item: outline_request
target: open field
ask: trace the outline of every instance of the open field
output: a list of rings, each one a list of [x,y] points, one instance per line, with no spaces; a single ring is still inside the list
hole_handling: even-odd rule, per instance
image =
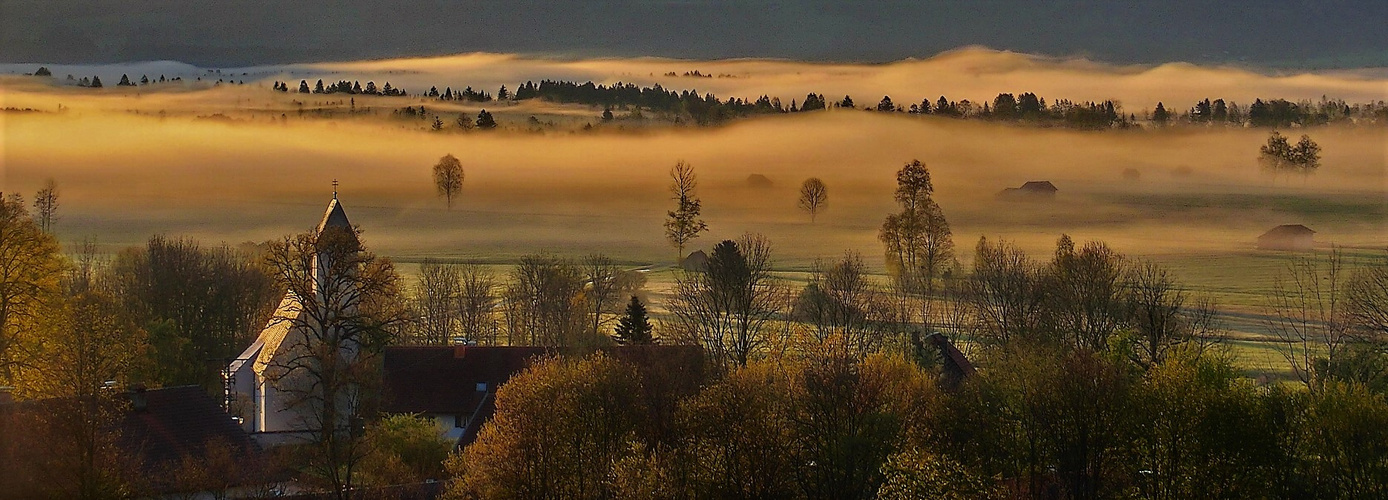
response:
[[[208,243],[262,241],[311,228],[339,179],[341,200],[371,249],[404,263],[406,269],[426,257],[507,265],[521,255],[542,251],[571,255],[604,252],[626,265],[653,269],[649,286],[656,298],[669,287],[675,252],[663,239],[661,224],[670,205],[666,171],[681,159],[694,165],[710,231],[688,251],[751,231],[771,239],[780,270],[806,272],[814,260],[859,251],[875,273],[883,270],[877,228],[893,207],[894,171],[916,158],[928,164],[963,266],[969,266],[974,243],[981,237],[1011,239],[1038,259],[1048,259],[1056,238],[1067,233],[1077,241],[1102,240],[1122,253],[1168,265],[1193,290],[1217,298],[1247,370],[1279,366],[1277,355],[1258,342],[1264,297],[1293,255],[1255,250],[1254,238],[1277,224],[1308,224],[1324,252],[1332,244],[1351,248],[1351,260],[1381,257],[1388,239],[1388,129],[1364,125],[1306,129],[1324,149],[1321,171],[1304,178],[1268,178],[1254,161],[1268,129],[1201,128],[1092,132],[838,110],[744,120],[712,129],[633,121],[624,129],[581,130],[602,110],[531,102],[492,108],[504,127],[521,127],[532,115],[545,125],[540,132],[430,133],[427,120],[394,117],[389,110],[424,104],[447,120],[483,107],[419,99],[282,94],[268,90],[270,78],[367,78],[385,73],[417,90],[429,81],[504,82],[545,76],[650,82],[663,70],[698,69],[740,77],[663,82],[745,97],[768,93],[787,99],[811,90],[874,96],[874,87],[903,92],[910,76],[930,70],[975,71],[974,78],[939,76],[929,82],[953,95],[1024,90],[1085,99],[1124,98],[1135,111],[1161,98],[1181,102],[1205,95],[1183,84],[1194,71],[1213,84],[1212,95],[1299,97],[1335,91],[1348,99],[1382,99],[1383,83],[1352,75],[1276,77],[1212,68],[1103,68],[1090,63],[1018,60],[1015,53],[980,59],[976,53],[902,65],[847,67],[775,63],[638,60],[547,62],[477,57],[260,68],[247,85],[153,90],[56,88],[13,79],[0,82],[0,107],[33,108],[44,112],[0,114],[0,190],[30,195],[49,177],[59,182],[62,203],[56,232],[66,243],[92,238],[107,250],[141,243],[153,234],[188,236]],[[434,193],[429,169],[440,156],[452,153],[460,158],[467,173],[460,202],[450,211]],[[814,224],[795,207],[797,185],[813,175],[829,185],[829,208]],[[1005,202],[994,197],[1001,189],[1044,178],[1061,188],[1054,202]],[[768,189],[748,186],[748,175],[763,174],[774,182]]]

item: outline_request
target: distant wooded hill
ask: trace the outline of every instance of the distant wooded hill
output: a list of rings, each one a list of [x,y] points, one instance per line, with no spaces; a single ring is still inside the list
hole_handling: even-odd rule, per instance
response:
[[[857,102],[850,96],[832,100],[821,94],[810,93],[802,100],[792,99],[788,105],[781,98],[763,95],[755,99],[732,97],[722,99],[711,93],[700,94],[697,90],[671,90],[658,85],[644,87],[629,83],[603,84],[550,80],[528,81],[512,89],[501,86],[495,96],[468,86],[459,91],[435,86],[422,93],[411,94],[402,89],[393,89],[388,82],[378,90],[375,82],[343,81],[326,84],[320,79],[313,85],[303,80],[295,88],[303,94],[357,94],[418,97],[476,102],[537,100],[604,107],[602,120],[613,120],[612,109],[660,112],[678,121],[688,119],[699,125],[711,125],[746,116],[801,112],[835,108],[1000,121],[1095,130],[1134,127],[1140,122],[1161,126],[1182,123],[1268,127],[1312,126],[1341,122],[1367,124],[1388,122],[1388,106],[1383,102],[1351,103],[1338,99],[1292,101],[1276,98],[1244,104],[1218,99],[1204,99],[1183,110],[1160,103],[1151,111],[1139,114],[1127,112],[1113,100],[1076,102],[1065,99],[1049,100],[1032,92],[999,94],[990,102],[975,103],[967,99],[953,101],[944,96],[932,101],[928,96],[917,103],[895,102],[887,95],[875,103]],[[272,87],[279,92],[291,92],[291,84],[276,81]]]

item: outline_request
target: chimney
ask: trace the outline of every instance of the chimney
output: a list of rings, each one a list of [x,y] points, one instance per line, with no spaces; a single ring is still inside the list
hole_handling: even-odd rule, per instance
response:
[[[130,398],[132,409],[137,412],[142,412],[147,410],[148,404],[146,396],[146,387],[142,384],[136,384],[131,387]]]

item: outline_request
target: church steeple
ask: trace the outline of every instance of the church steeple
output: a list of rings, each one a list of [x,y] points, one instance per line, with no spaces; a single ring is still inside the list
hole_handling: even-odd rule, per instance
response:
[[[333,198],[330,202],[323,218],[317,228],[316,233],[321,235],[327,228],[332,227],[352,230],[352,225],[348,219],[335,193]]]

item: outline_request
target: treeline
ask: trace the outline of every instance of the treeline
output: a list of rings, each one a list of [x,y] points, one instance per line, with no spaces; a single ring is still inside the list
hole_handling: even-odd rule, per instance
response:
[[[23,293],[5,296],[16,306],[3,311],[6,333],[0,345],[0,384],[14,389],[21,397],[53,396],[43,382],[68,378],[61,372],[75,367],[43,358],[60,353],[54,349],[65,337],[63,316],[85,301],[99,303],[115,315],[108,326],[120,328],[107,334],[129,336],[123,342],[98,347],[121,362],[105,366],[119,371],[91,374],[109,377],[95,382],[94,386],[109,380],[155,386],[197,384],[220,397],[223,368],[253,340],[268,319],[283,291],[264,259],[266,246],[205,247],[193,241],[155,236],[144,246],[125,248],[109,258],[99,256],[93,243],[81,243],[72,258],[64,255],[50,232],[54,217],[48,207],[56,205],[54,196],[35,204],[38,211],[31,216],[17,195],[6,198],[0,217],[0,245],[5,252],[25,254],[25,258],[3,264],[11,275],[6,291]],[[74,346],[97,349],[97,345]],[[41,191],[38,202],[46,199]]]
[[[943,97],[902,104],[885,95],[875,104],[862,105],[864,110],[1010,122],[1094,130],[1133,127],[1143,122],[1156,126],[1184,124],[1272,127],[1313,126],[1340,123],[1388,123],[1388,105],[1382,101],[1357,103],[1323,97],[1319,100],[1258,99],[1246,105],[1220,98],[1203,99],[1186,108],[1173,111],[1160,101],[1152,111],[1128,112],[1115,100],[1077,102],[1065,99],[1048,100],[1031,92],[1001,93],[990,101],[953,100]],[[754,115],[811,111],[829,108],[860,109],[850,95],[830,102],[822,94],[810,93],[803,99],[784,104],[780,98],[764,95],[752,100],[736,97],[720,98],[710,93],[701,94],[696,90],[672,90],[657,84],[647,87],[621,82],[609,85],[545,79],[537,83],[528,80],[513,91],[502,85],[494,95],[468,87],[461,90],[434,86],[416,97],[471,102],[538,100],[612,108],[632,108],[667,114],[678,120],[688,119],[699,125],[711,125]],[[378,88],[375,82],[343,81],[327,83],[320,79],[312,86],[304,79],[293,90],[288,82],[274,81],[271,88],[280,92],[406,97],[411,95],[405,89],[393,87],[389,82]],[[132,86],[169,81],[162,74],[156,81],[143,75],[137,83],[124,74],[117,86]],[[77,79],[68,74],[68,83],[85,87],[103,87],[99,77]],[[40,66],[34,76],[52,76],[48,69]],[[706,76],[694,71],[686,76]]]
[[[1018,348],[984,356],[990,369],[952,390],[940,390],[936,374],[896,354],[874,354],[858,360],[819,351],[780,360],[760,360],[709,380],[669,402],[646,397],[649,375],[603,355],[556,359],[531,368],[502,387],[497,397],[498,413],[475,442],[449,461],[452,498],[1046,498],[1375,498],[1383,495],[1388,479],[1384,399],[1358,385],[1331,383],[1314,392],[1254,386],[1222,359],[1182,354],[1144,371],[1104,355],[1085,351],[1030,350]],[[649,415],[674,415],[671,422],[654,421]]]
[[[764,95],[752,100],[734,97],[723,99],[711,93],[700,94],[697,90],[672,90],[657,84],[648,87],[619,82],[611,85],[545,79],[539,82],[527,81],[512,91],[501,85],[495,96],[468,87],[461,91],[434,86],[417,97],[476,102],[540,99],[551,102],[604,107],[604,120],[611,120],[611,109],[636,109],[659,113],[701,125],[710,125],[755,115],[802,112],[835,108],[1021,123],[1093,130],[1136,127],[1143,123],[1155,126],[1187,124],[1271,127],[1311,126],[1338,123],[1388,123],[1388,106],[1383,101],[1352,104],[1340,99],[1290,101],[1285,99],[1257,99],[1247,106],[1223,99],[1204,99],[1183,110],[1173,111],[1160,101],[1152,111],[1128,112],[1114,100],[1078,102],[1066,99],[1049,100],[1031,92],[1000,94],[990,101],[952,100],[944,96],[903,104],[886,95],[874,104],[859,105],[850,95],[830,102],[823,94],[811,93],[786,105],[780,98]],[[376,89],[374,83],[340,82],[326,86],[321,79],[311,89],[307,81],[300,81],[299,93],[339,93],[402,96],[408,95],[401,89]],[[290,91],[287,83],[275,82],[274,89],[284,92]]]
[[[297,93],[308,94],[335,94],[339,93],[357,95],[369,95],[402,97],[408,95],[403,88],[396,88],[386,81],[383,86],[378,88],[374,81],[370,81],[363,87],[359,81],[341,81],[327,85],[325,85],[323,80],[319,79],[311,90],[307,81],[302,79],[297,89]],[[271,87],[275,90],[281,92],[290,92],[289,84],[285,82],[275,81]]]
[[[1341,345],[1357,359],[1321,360],[1305,387],[1257,383],[1242,376],[1216,338],[1206,304],[1186,293],[1165,269],[1128,260],[1097,242],[1077,249],[1063,237],[1051,262],[1037,262],[1007,243],[980,241],[971,271],[944,280],[958,283],[960,301],[908,294],[863,280],[860,262],[851,255],[820,268],[795,301],[788,301],[786,284],[761,274],[770,254],[764,240],[753,236],[719,244],[706,269],[680,283],[670,322],[661,321],[662,342],[703,345],[711,367],[705,377],[673,385],[659,367],[631,365],[584,347],[532,367],[499,390],[496,415],[474,443],[448,461],[453,498],[567,497],[571,498],[1369,498],[1388,493],[1388,405],[1384,372],[1384,324],[1371,319],[1374,309],[1354,306],[1343,311],[1361,338]],[[912,333],[956,314],[965,328],[955,341],[973,340],[978,373],[959,378],[938,351],[922,350]],[[1347,303],[1384,304],[1386,264],[1355,276]]]
[[[885,219],[881,234],[892,280],[884,285],[868,279],[856,254],[817,264],[808,284],[797,290],[775,275],[771,242],[755,234],[717,244],[702,269],[679,276],[667,316],[658,321],[656,342],[702,346],[710,371],[697,385],[661,385],[657,368],[628,365],[602,354],[583,356],[594,344],[550,339],[562,351],[576,354],[535,366],[500,389],[497,414],[475,443],[449,461],[454,497],[699,498],[1190,498],[1365,498],[1388,493],[1388,320],[1381,312],[1388,301],[1388,260],[1350,271],[1337,255],[1309,259],[1288,269],[1271,309],[1272,327],[1300,385],[1256,383],[1235,368],[1208,298],[1193,295],[1165,268],[1123,256],[1097,241],[1078,246],[1062,236],[1050,261],[1037,261],[1007,242],[979,240],[969,269],[957,265],[944,212],[934,200],[928,169],[914,161],[897,174],[899,210]],[[699,226],[691,168],[672,170],[672,188],[681,198],[667,225],[671,234],[699,234],[678,227]],[[925,336],[943,332],[971,353],[979,371],[960,370],[957,359],[933,348]],[[575,286],[526,297],[552,307],[575,302],[583,293]],[[590,339],[601,339],[596,330],[571,330]]]
[[[1232,101],[1203,99],[1190,108],[1178,114],[1170,112],[1159,102],[1151,117],[1152,121],[1161,124],[1178,122],[1209,125],[1227,124],[1237,126],[1269,127],[1284,128],[1295,126],[1311,126],[1338,123],[1385,123],[1388,119],[1388,106],[1382,101],[1357,104],[1350,104],[1341,99],[1330,99],[1323,97],[1320,101],[1303,100],[1294,102],[1283,99],[1257,99],[1245,108]]]

